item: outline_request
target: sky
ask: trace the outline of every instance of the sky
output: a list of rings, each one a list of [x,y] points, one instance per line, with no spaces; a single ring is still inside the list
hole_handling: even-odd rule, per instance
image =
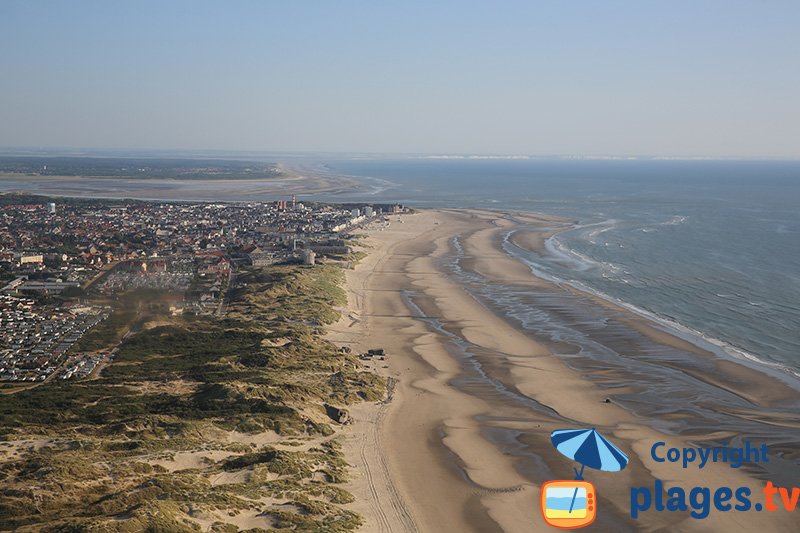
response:
[[[272,1],[74,1],[0,0],[0,146],[61,148],[470,154],[707,156],[800,158],[800,6],[798,0],[542,1]]]

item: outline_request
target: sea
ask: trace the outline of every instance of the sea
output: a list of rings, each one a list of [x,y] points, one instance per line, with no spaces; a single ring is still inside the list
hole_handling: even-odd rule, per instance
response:
[[[486,208],[507,211],[533,211],[564,217],[574,222],[574,229],[559,233],[547,241],[545,254],[529,254],[507,241],[506,250],[529,264],[536,273],[559,283],[568,283],[616,302],[661,323],[672,332],[723,354],[796,379],[800,376],[800,161],[766,160],[592,159],[544,158],[317,156],[283,154],[278,160],[287,167],[305,175],[354,178],[361,186],[325,194],[298,195],[299,200],[376,203],[396,202],[413,207]],[[281,196],[274,187],[255,188],[244,181],[186,182],[182,181],[124,180],[84,179],[55,183],[51,180],[0,181],[0,191],[25,189],[42,194],[197,200],[271,201]],[[275,154],[249,154],[249,158],[277,162]]]
[[[528,263],[536,273],[557,282],[568,283],[621,304],[664,325],[668,330],[722,354],[781,373],[800,376],[800,161],[667,160],[636,160],[432,158],[379,159],[375,158],[349,158],[311,162],[317,172],[361,178],[368,186],[362,193],[348,193],[348,200],[369,202],[392,201],[415,207],[483,208],[531,211],[561,216],[574,221],[574,229],[556,234],[546,242],[546,254],[529,254],[506,241],[506,250]]]

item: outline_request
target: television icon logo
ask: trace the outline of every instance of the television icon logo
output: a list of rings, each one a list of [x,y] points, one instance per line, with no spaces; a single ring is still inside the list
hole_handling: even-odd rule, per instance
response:
[[[578,480],[556,480],[544,483],[541,490],[541,512],[546,523],[554,527],[565,529],[572,529],[584,527],[594,522],[596,515],[596,492],[592,483]]]

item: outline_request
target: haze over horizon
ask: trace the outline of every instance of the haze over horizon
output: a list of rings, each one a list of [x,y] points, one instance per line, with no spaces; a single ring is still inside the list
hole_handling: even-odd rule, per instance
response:
[[[13,1],[0,3],[0,68],[4,79],[0,110],[0,146],[150,150],[216,150],[220,151],[568,155],[596,156],[615,155],[800,158],[800,70],[799,3],[787,1],[764,3],[736,1],[650,3],[613,1],[598,3],[530,2],[454,2],[383,5],[361,2],[311,5],[246,2],[139,2],[135,3]]]

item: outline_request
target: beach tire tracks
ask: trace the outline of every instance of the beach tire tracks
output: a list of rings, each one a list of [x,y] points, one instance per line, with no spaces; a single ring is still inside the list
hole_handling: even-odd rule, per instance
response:
[[[370,492],[370,504],[373,509],[376,518],[378,522],[378,527],[380,531],[391,532],[392,528],[381,503],[379,495],[376,487],[375,480],[370,463],[371,461],[367,454],[368,445],[374,446],[376,442],[369,442],[376,440],[374,433],[380,417],[380,412],[375,420],[364,433],[359,451],[361,460],[364,467],[364,471],[366,475],[368,487]],[[381,451],[375,450],[378,455]],[[381,405],[380,409],[385,408]]]
[[[378,410],[374,419],[365,430],[360,449],[360,457],[364,468],[371,498],[370,504],[377,519],[379,531],[388,533],[417,532],[418,529],[414,520],[395,484],[385,456],[385,449],[382,442],[383,426],[386,415],[395,392],[396,379],[388,377],[386,398],[378,404]],[[365,293],[376,269],[384,264],[391,256],[393,251],[399,243],[395,243],[376,262],[372,271],[362,280],[361,291],[353,291],[356,297],[357,307],[362,313],[366,313],[365,302]],[[388,496],[388,502],[381,499],[379,488]],[[365,332],[369,331],[368,320],[363,325]],[[387,509],[391,509],[391,516],[387,516]],[[378,482],[383,486],[377,487]]]
[[[415,523],[402,498],[394,484],[383,451],[381,435],[384,419],[389,405],[388,400],[379,403],[378,412],[364,433],[359,450],[360,457],[363,465],[370,496],[370,503],[377,521],[378,530],[386,533],[413,532],[418,531]],[[388,493],[388,501],[380,496],[381,492]],[[386,509],[391,509],[394,516],[387,516]],[[398,531],[398,524],[403,528]]]
[[[368,487],[369,504],[373,511],[376,523],[374,526],[378,532],[392,533],[419,532],[419,530],[413,517],[394,481],[391,468],[388,463],[383,444],[383,434],[384,422],[396,390],[397,379],[388,377],[386,398],[378,404],[374,418],[367,420],[359,448],[359,454]],[[401,240],[388,247],[382,255],[376,259],[369,272],[361,279],[358,287],[352,290],[354,307],[358,311],[354,313],[359,319],[363,337],[369,337],[370,325],[368,304],[366,295],[371,288],[373,277],[393,256],[397,247],[406,240]]]

